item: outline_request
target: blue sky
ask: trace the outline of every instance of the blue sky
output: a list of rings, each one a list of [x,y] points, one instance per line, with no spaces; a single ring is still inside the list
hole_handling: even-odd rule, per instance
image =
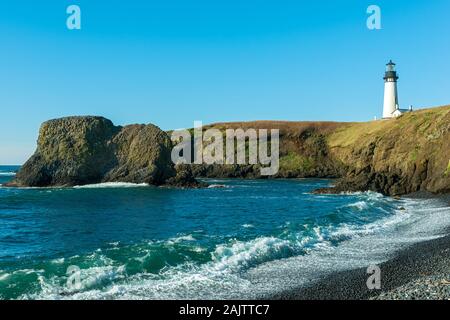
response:
[[[195,119],[205,122],[257,120],[261,119],[300,120],[366,121],[382,114],[384,64],[391,58],[397,63],[399,74],[399,97],[402,108],[412,104],[417,107],[449,104],[450,72],[450,0],[418,1],[364,1],[358,0],[324,1],[201,0],[143,1],[139,0],[117,1],[84,0],[24,1],[0,1],[0,164],[21,164],[34,152],[39,125],[47,119],[71,115],[103,115],[117,124],[154,123],[164,129],[191,127]],[[366,8],[373,3],[381,7],[382,13],[382,30],[371,31],[366,28]],[[66,29],[66,7],[72,4],[80,5],[82,13],[82,30]]]

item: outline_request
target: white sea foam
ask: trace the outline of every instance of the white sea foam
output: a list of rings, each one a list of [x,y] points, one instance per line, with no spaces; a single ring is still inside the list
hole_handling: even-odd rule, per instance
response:
[[[137,183],[120,182],[107,182],[105,183],[91,184],[87,185],[75,186],[73,188],[77,189],[81,189],[102,188],[125,188],[142,187],[146,187],[150,185],[146,183],[136,184]]]
[[[214,188],[228,188],[229,186],[221,184],[212,184],[207,187],[211,189]]]
[[[103,259],[107,265],[100,267],[93,267],[81,270],[81,289],[74,291],[60,285],[61,281],[58,277],[46,278],[42,275],[38,276],[41,287],[41,293],[22,295],[22,299],[156,299],[178,299],[182,298],[199,299],[207,299],[213,297],[225,297],[230,294],[237,295],[242,292],[248,292],[251,283],[241,278],[235,271],[242,268],[245,264],[255,260],[284,245],[279,239],[271,238],[260,238],[250,243],[239,242],[229,245],[218,246],[215,251],[216,259],[202,266],[194,265],[189,263],[162,269],[159,274],[139,273],[125,278],[125,266],[115,267],[106,263],[108,259]],[[94,252],[91,256],[98,255]]]
[[[106,182],[104,183],[93,184],[83,185],[78,185],[73,187],[73,189],[92,189],[113,188],[134,188],[147,187],[150,185],[146,183],[135,184],[137,183],[119,182]],[[47,192],[51,192],[54,190],[60,190],[67,189],[64,187],[17,187],[13,189],[34,190],[44,190]]]
[[[333,272],[363,267],[384,262],[390,258],[398,250],[414,243],[440,238],[442,232],[450,223],[448,216],[450,212],[450,207],[443,207],[434,200],[419,201],[415,200],[401,200],[405,210],[397,210],[394,215],[359,227],[354,225],[342,224],[329,234],[330,238],[345,236],[349,239],[336,246],[328,245],[319,245],[307,255],[303,255],[281,260],[267,262],[249,270],[246,276],[253,284],[252,292],[259,297],[291,288],[297,288],[313,280],[318,279]]]
[[[172,238],[167,241],[168,244],[178,243],[188,241],[194,241],[196,240],[193,236],[189,234],[190,235],[183,235],[178,237]]]
[[[63,264],[65,262],[65,258],[56,258],[58,259],[53,259],[51,262],[51,263],[56,264]]]
[[[42,269],[21,269],[13,272],[13,274],[36,274],[43,273],[46,271]]]
[[[221,179],[199,179],[206,182],[215,183],[222,183],[230,181],[231,180]]]
[[[295,246],[290,241],[272,237],[261,237],[247,242],[237,241],[229,245],[218,245],[212,255],[213,264],[212,268],[216,270],[237,270],[251,266],[260,262],[264,262],[269,259],[278,258],[282,258],[290,254],[295,251]]]
[[[10,276],[10,274],[8,273],[4,273],[0,274],[0,281],[2,281],[7,280]]]
[[[0,172],[0,176],[6,176],[11,177],[9,176],[14,176],[17,174],[14,172]]]
[[[125,278],[124,274],[125,270],[125,266],[111,266],[107,265],[105,266],[93,267],[85,269],[81,269],[80,274],[80,280],[79,287],[73,288],[66,286],[61,286],[59,277],[46,278],[41,274],[38,275],[38,281],[41,287],[41,292],[37,294],[26,294],[21,298],[28,299],[77,299],[77,296],[82,296],[86,294],[90,295],[91,292],[96,292],[97,288]]]
[[[368,209],[369,207],[368,203],[365,201],[360,201],[347,205],[347,207],[352,207],[356,208],[361,211]]]
[[[209,299],[213,298],[222,299],[258,298],[291,288],[295,288],[332,272],[377,264],[390,258],[395,251],[412,243],[439,237],[440,231],[448,225],[450,209],[433,200],[413,200],[405,199],[398,202],[405,208],[385,218],[363,225],[342,224],[335,226],[326,226],[314,227],[310,236],[299,236],[298,240],[287,240],[274,237],[261,237],[248,241],[233,240],[216,246],[212,253],[211,261],[201,265],[187,263],[162,269],[159,274],[140,273],[125,277],[124,266],[115,266],[113,261],[105,257],[98,250],[88,258],[102,262],[103,267],[92,267],[82,271],[86,280],[81,291],[63,295],[59,278],[49,279],[42,278],[42,292],[22,298],[45,299]],[[172,243],[196,240],[190,235],[184,235],[167,241]],[[331,240],[342,237],[346,239],[337,245],[332,245]],[[297,255],[307,246],[308,254]],[[362,197],[372,197],[372,194],[361,194]],[[153,254],[148,250],[147,255]]]

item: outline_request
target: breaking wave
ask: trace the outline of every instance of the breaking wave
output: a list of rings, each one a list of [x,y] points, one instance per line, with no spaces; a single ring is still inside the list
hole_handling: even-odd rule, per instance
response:
[[[146,183],[135,184],[137,183],[117,182],[107,182],[105,183],[91,184],[87,185],[75,186],[72,188],[77,189],[89,189],[110,188],[129,188],[142,187],[146,187],[150,185]]]
[[[304,270],[306,279],[299,278],[296,285],[306,280],[313,265],[328,272],[344,268],[355,267],[370,261],[379,261],[388,259],[386,253],[412,242],[438,237],[436,225],[448,212],[449,208],[435,205],[432,201],[418,206],[415,200],[404,200],[400,202],[404,208],[396,210],[394,214],[371,223],[361,225],[348,223],[326,226],[308,225],[300,231],[285,232],[277,236],[262,236],[247,240],[230,239],[211,247],[202,245],[195,235],[189,234],[180,235],[165,241],[151,241],[135,245],[122,246],[114,243],[108,248],[96,251],[83,257],[76,257],[51,261],[64,271],[69,265],[88,265],[80,271],[82,280],[79,290],[70,290],[66,288],[67,275],[63,273],[48,276],[38,271],[27,271],[29,277],[33,273],[40,283],[35,292],[23,294],[20,298],[25,299],[186,299],[239,298],[258,297],[274,290],[281,290],[280,285],[284,281],[274,281],[280,277],[280,267],[288,270]],[[16,275],[5,274],[0,273],[0,282],[12,281]],[[379,246],[383,246],[382,256],[375,256],[380,253]],[[330,259],[332,253],[332,265],[324,259]],[[371,245],[374,256],[369,255]],[[117,259],[118,256],[128,257],[125,259]]]
[[[23,246],[23,251],[12,251],[8,242],[12,237],[0,239],[0,253],[0,299],[248,299],[266,297],[291,287],[298,287],[329,273],[385,261],[398,249],[411,243],[438,237],[448,222],[449,207],[436,200],[392,199],[373,192],[350,193],[339,195],[312,195],[308,192],[315,181],[298,182],[286,181],[267,182],[256,181],[257,188],[247,188],[249,181],[215,181],[230,186],[222,190],[197,189],[182,191],[151,188],[145,192],[133,188],[147,186],[124,183],[109,183],[48,190],[0,190],[2,201],[0,216],[6,222],[3,227],[13,225],[17,232],[13,240],[27,243],[41,237],[46,240],[48,225],[42,220],[57,224],[63,235],[63,247],[57,242],[50,242],[48,251],[43,251],[41,247]],[[71,275],[66,272],[72,265],[80,269],[80,281],[77,287],[70,286]],[[123,190],[82,191],[82,189],[127,188]],[[37,259],[15,259],[18,254]],[[29,252],[33,249],[37,253],[33,256]]]
[[[14,172],[0,172],[0,176],[11,177],[16,175],[16,173]]]

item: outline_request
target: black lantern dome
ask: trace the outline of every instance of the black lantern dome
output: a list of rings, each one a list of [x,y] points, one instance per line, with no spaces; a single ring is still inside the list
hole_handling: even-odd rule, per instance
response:
[[[395,69],[396,64],[391,60],[386,64],[386,70],[385,75],[383,79],[387,82],[396,82],[399,78]]]

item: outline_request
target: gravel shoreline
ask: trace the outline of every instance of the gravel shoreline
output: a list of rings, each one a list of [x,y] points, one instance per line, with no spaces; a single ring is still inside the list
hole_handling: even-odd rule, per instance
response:
[[[335,273],[309,286],[287,291],[274,295],[270,299],[281,300],[386,300],[450,300],[450,229],[440,238],[415,244],[398,252],[396,257],[379,265],[381,272],[381,290],[368,290],[366,283],[369,276],[364,268]]]

